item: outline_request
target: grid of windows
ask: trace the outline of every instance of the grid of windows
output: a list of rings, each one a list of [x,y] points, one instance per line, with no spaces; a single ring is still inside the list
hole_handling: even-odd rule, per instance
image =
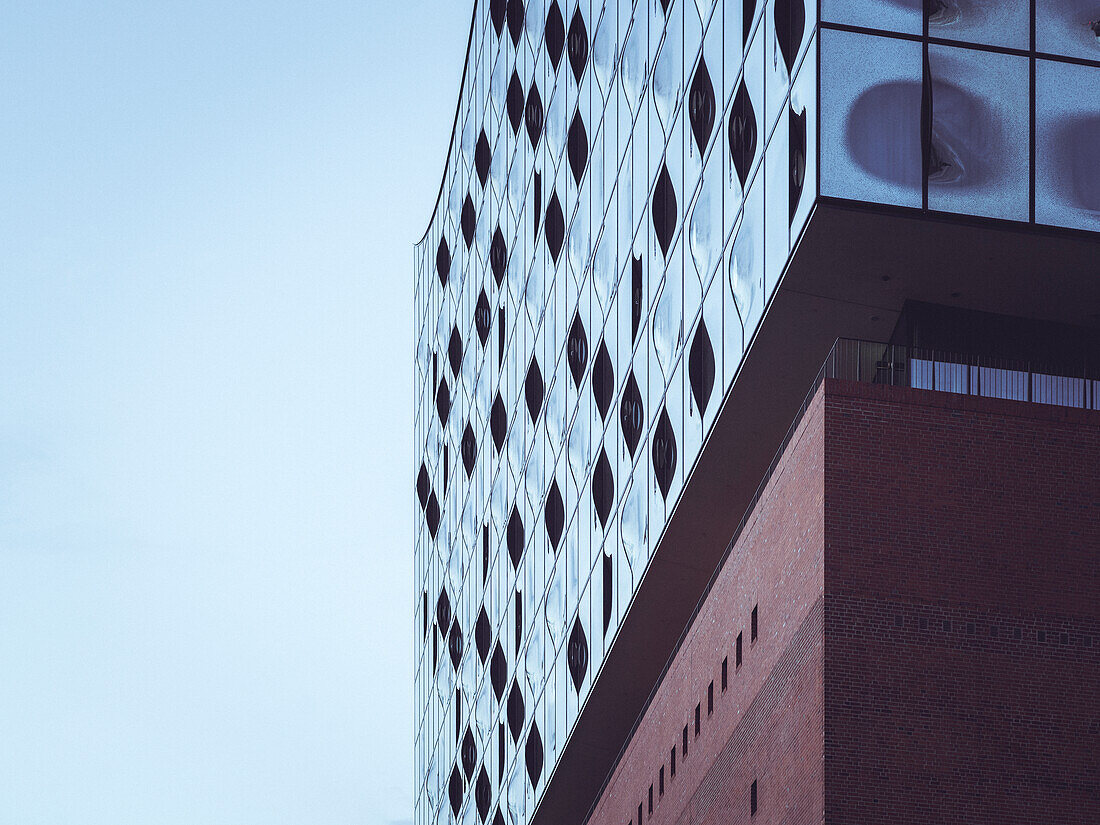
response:
[[[877,0],[821,0],[821,194],[944,212],[1093,231],[1100,230],[1100,175],[1092,161],[1100,134],[1100,42],[1095,8],[1082,3],[1013,0],[992,5],[949,0],[911,5]]]

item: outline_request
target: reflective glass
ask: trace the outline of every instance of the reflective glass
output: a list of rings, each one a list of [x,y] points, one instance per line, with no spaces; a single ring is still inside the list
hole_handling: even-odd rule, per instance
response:
[[[789,149],[790,135],[787,120],[783,119],[776,129],[765,151],[764,169],[765,177],[764,202],[765,206],[765,272],[763,301],[765,305],[777,286],[785,265],[789,248]]]
[[[1097,148],[1100,144],[1100,68],[1042,60],[1038,60],[1036,68],[1036,132],[1035,213],[1037,222],[1081,229],[1100,230],[1100,165],[1097,161]]]
[[[743,184],[748,185],[763,154],[764,58],[763,37],[756,37],[750,45],[742,74],[736,79],[720,129],[725,167],[724,237],[728,239],[741,208],[744,192]]]
[[[744,208],[737,226],[727,264],[728,283],[744,332],[744,346],[750,341],[762,314],[764,298],[764,175],[759,173],[750,185]]]
[[[932,81],[932,152],[929,168],[928,205],[930,209],[1023,221],[1028,220],[1029,147],[1026,137],[1029,130],[1029,67],[1027,58],[984,51],[934,45],[929,47],[929,62]]]
[[[818,183],[817,174],[818,141],[817,128],[817,60],[808,58],[801,65],[792,87],[789,108],[791,117],[802,117],[805,125],[804,165],[801,188],[791,221],[790,239],[792,247],[796,243],[816,200]],[[816,41],[810,44],[811,53],[816,47]],[[792,167],[798,159],[792,156]]]
[[[820,0],[821,10],[821,17],[823,21],[911,34],[921,34],[923,25],[922,14],[923,0]]]
[[[929,36],[934,37],[1025,50],[1029,49],[1030,33],[1030,0],[937,0],[934,11],[929,17]]]
[[[1036,49],[1043,53],[1068,56],[1100,61],[1100,34],[1097,30],[1097,23],[1100,18],[1100,8],[1094,0],[1040,0],[1036,5]]]
[[[728,105],[736,88],[736,83],[741,71],[745,51],[744,46],[742,26],[742,12],[741,3],[724,3],[725,9],[723,19],[723,36],[724,70],[720,76],[716,73],[716,90],[721,89],[720,100],[724,109]]]
[[[768,141],[778,119],[789,89],[790,77],[780,46],[775,13],[775,0],[768,0],[762,33],[765,53],[765,83],[764,142]],[[801,0],[792,0],[792,4],[801,2]]]
[[[920,119],[922,86],[922,50],[918,42],[838,31],[821,31],[821,191],[823,195],[916,207],[922,206]],[[859,66],[861,71],[853,73],[852,66]]]
[[[784,0],[778,3],[774,0],[768,0],[764,25],[766,76],[767,120],[769,134],[781,115],[792,77],[796,73],[814,29],[814,17],[817,5],[811,0]]]

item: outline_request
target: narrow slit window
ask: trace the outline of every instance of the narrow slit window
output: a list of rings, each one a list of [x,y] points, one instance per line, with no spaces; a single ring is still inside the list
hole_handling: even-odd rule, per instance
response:
[[[683,729],[682,736],[682,756],[686,757],[688,750],[688,727],[686,724]]]
[[[695,709],[694,726],[694,730],[696,738],[700,735],[701,727],[701,705],[698,703]]]
[[[676,756],[677,750],[674,745],[671,750],[670,757],[670,778],[675,778],[676,772]]]
[[[462,729],[462,712],[461,708],[462,702],[462,696],[461,687],[457,687],[455,693],[455,707],[456,737],[456,744],[461,741]]]
[[[750,641],[755,642],[758,635],[758,605],[753,607],[751,614],[751,630]]]
[[[659,784],[658,793],[659,797],[663,797],[664,791],[664,785],[665,769],[662,765],[659,771]]]
[[[728,680],[728,657],[724,657],[722,661],[721,670],[721,689],[723,693],[727,690]]]
[[[755,779],[750,786],[750,815],[755,815],[757,811],[757,782]]]
[[[482,546],[483,578],[483,584],[487,583],[487,578],[489,570],[489,531],[488,524],[483,525]]]
[[[515,649],[518,657],[522,644],[522,631],[523,627],[522,610],[522,595],[518,590],[515,594]]]
[[[708,687],[707,701],[708,707],[708,717],[712,715],[714,706],[714,683],[712,680]]]
[[[648,790],[648,814],[652,817],[653,809],[653,785],[651,784]]]
[[[735,646],[735,667],[740,667],[743,659],[743,633],[738,633]]]

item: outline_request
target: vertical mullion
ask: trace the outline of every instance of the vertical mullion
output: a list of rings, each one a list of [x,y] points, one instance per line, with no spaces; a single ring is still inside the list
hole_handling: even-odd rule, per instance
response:
[[[922,120],[921,124],[922,168],[922,209],[927,210],[929,206],[928,177],[930,155],[931,157],[932,108],[931,76],[929,58],[929,16],[930,12],[927,1],[922,4]]]
[[[1037,47],[1036,36],[1036,0],[1031,0],[1030,7],[1029,102],[1029,223],[1035,223],[1036,217],[1036,199],[1035,195],[1036,163],[1036,54]]]

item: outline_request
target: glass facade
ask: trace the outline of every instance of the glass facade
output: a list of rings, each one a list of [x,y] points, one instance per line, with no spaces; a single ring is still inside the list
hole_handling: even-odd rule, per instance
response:
[[[821,0],[821,8],[795,0],[488,0],[475,9],[452,146],[436,210],[415,254],[415,825],[529,822],[728,389],[819,196],[1082,229],[1100,229],[1100,50],[1073,2],[1057,21],[1046,2],[1033,24],[1030,3],[942,3],[925,18],[921,4],[894,0]]]
[[[1100,6],[1074,0],[979,2],[972,0],[938,0],[924,4],[899,0],[822,0],[821,65],[822,160],[821,195],[1086,231],[1100,231],[1100,167],[1095,163],[1100,142]]]

